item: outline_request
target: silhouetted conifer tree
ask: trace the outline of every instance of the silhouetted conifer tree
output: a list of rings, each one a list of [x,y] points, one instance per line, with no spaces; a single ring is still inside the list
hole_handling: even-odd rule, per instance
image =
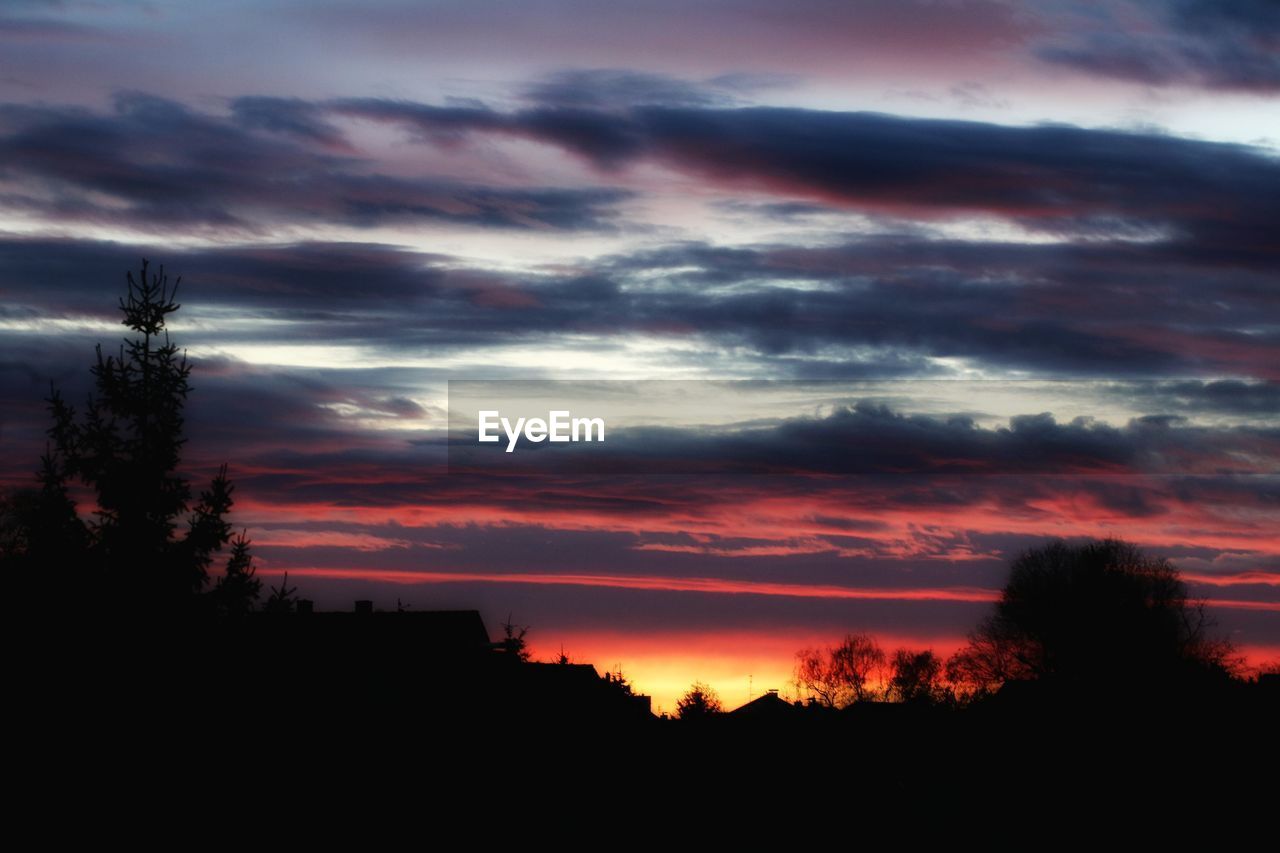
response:
[[[528,631],[528,626],[518,626],[513,623],[509,614],[507,621],[503,623],[504,635],[502,642],[504,650],[515,659],[524,662],[530,660],[531,654],[527,647],[525,637]]]
[[[263,611],[267,613],[278,614],[293,613],[296,607],[296,588],[288,587],[288,576],[286,571],[279,587],[271,586],[271,592],[263,606]]]
[[[30,569],[44,574],[46,589],[59,588],[95,606],[161,614],[193,609],[241,613],[252,607],[261,585],[253,576],[248,540],[242,535],[235,541],[225,575],[209,589],[212,559],[232,537],[227,515],[232,505],[232,489],[224,465],[192,505],[190,483],[177,472],[185,442],[183,414],[191,366],[167,333],[166,318],[181,307],[175,300],[179,279],[171,287],[162,268],[154,275],[144,259],[138,277],[127,274],[127,295],[119,301],[124,323],[133,333],[114,354],[105,355],[100,345],[92,372],[95,387],[81,416],[54,388],[49,401],[53,422],[49,448],[41,463],[40,486],[18,524],[26,531],[22,556]],[[68,486],[77,480],[92,489],[97,503],[92,520],[86,523],[78,517]]]
[[[213,592],[219,611],[226,616],[237,617],[247,613],[252,607],[252,603],[258,599],[261,589],[261,581],[256,577],[246,533],[243,531],[231,541],[232,549],[224,575],[218,579]]]

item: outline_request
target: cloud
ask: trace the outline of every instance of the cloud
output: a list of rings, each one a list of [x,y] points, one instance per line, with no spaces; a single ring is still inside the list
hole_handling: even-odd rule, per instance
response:
[[[58,222],[124,223],[159,231],[224,230],[245,233],[269,232],[274,226],[325,223],[364,227],[396,222],[433,221],[483,227],[576,229],[608,227],[616,204],[630,196],[626,191],[604,188],[491,187],[465,184],[443,177],[403,177],[380,173],[356,157],[334,153],[341,140],[313,107],[293,99],[237,99],[230,118],[191,110],[179,103],[141,94],[117,96],[114,111],[107,113],[69,107],[7,105],[0,108],[0,173],[12,184],[5,201],[12,210]]]
[[[416,600],[531,610],[545,625],[636,625],[651,630],[694,620],[701,626],[822,629],[857,617],[859,624],[930,627],[971,624],[981,607],[949,615],[936,607],[961,607],[966,590],[999,588],[1007,557],[1050,531],[1065,535],[1101,535],[1115,530],[1175,556],[1203,562],[1222,552],[1235,554],[1230,573],[1262,571],[1275,562],[1274,515],[1280,503],[1280,478],[1225,475],[1113,476],[1116,466],[1140,466],[1152,453],[1164,460],[1185,452],[1201,462],[1274,439],[1273,430],[1210,429],[1165,418],[1114,426],[1059,421],[1044,415],[1017,419],[996,430],[980,429],[963,417],[918,418],[873,405],[777,425],[728,450],[759,454],[785,469],[770,477],[585,476],[537,480],[445,476],[437,456],[408,430],[371,431],[330,408],[337,400],[411,417],[397,371],[267,370],[230,362],[199,362],[190,412],[193,439],[185,465],[202,472],[229,458],[237,488],[236,522],[251,526],[263,571],[306,575],[306,594],[338,606],[361,584],[406,579],[427,583]],[[8,464],[31,477],[19,454],[27,414],[7,404],[25,390],[4,385]],[[1233,625],[1247,612],[1270,601],[1270,586],[1232,585]],[[713,449],[696,433],[669,433],[657,449],[674,457]],[[985,477],[956,472],[973,463],[1010,458],[1021,476]],[[834,477],[826,474],[833,459],[860,471],[915,471]],[[50,354],[42,347],[5,350],[29,366]],[[585,602],[574,589],[592,595],[588,616],[569,612]],[[549,585],[556,595],[531,599],[532,588]],[[30,431],[31,450],[39,451],[38,430]],[[501,578],[495,567],[529,576]],[[1189,397],[1191,383],[1179,383],[1178,393]],[[701,620],[711,600],[716,614]]]
[[[1169,136],[1052,125],[1015,127],[964,121],[906,118],[870,113],[756,107],[736,109],[644,105],[622,111],[546,106],[506,113],[480,107],[465,109],[362,98],[333,105],[340,113],[407,127],[421,141],[433,141],[441,134],[501,134],[537,140],[577,153],[607,173],[635,162],[656,162],[726,187],[876,212],[944,217],[978,213],[1007,217],[1041,229],[1077,229],[1092,222],[1107,232],[1135,223],[1153,233],[1170,230],[1226,247],[1259,238],[1258,230],[1280,213],[1280,163],[1246,146],[1190,140]]]
[[[1122,26],[1112,19],[1113,28],[1103,31],[1096,30],[1074,36],[1061,34],[1035,51],[1041,60],[1093,75],[1134,81],[1153,86],[1183,85],[1245,92],[1268,93],[1280,90],[1280,12],[1271,0],[1241,0],[1237,2],[1216,2],[1212,0],[1152,0],[1139,6],[1151,18],[1145,27]]]
[[[552,269],[522,273],[489,269],[461,259],[372,244],[319,243],[181,250],[80,241],[27,239],[0,241],[11,312],[116,319],[112,300],[101,295],[143,256],[165,260],[171,272],[184,273],[193,310],[221,312],[202,344],[343,345],[414,357],[464,351],[479,356],[520,341],[552,351],[616,347],[640,335],[684,342],[693,358],[716,358],[736,373],[801,378],[943,374],[936,359],[958,359],[995,375],[1013,370],[1066,378],[1237,376],[1273,379],[1280,339],[1275,332],[1274,267],[1176,245],[1030,244],[960,241],[888,231],[834,246],[672,244],[597,258],[590,271]]]
[[[530,85],[524,92],[525,98],[543,105],[557,108],[613,110],[651,104],[691,107],[725,106],[733,101],[730,92],[751,88],[764,82],[741,76],[726,77],[700,84],[665,75],[639,72],[625,69],[566,69],[554,73]]]
[[[263,130],[295,137],[304,141],[315,142],[337,148],[347,147],[341,131],[328,121],[324,110],[315,104],[302,99],[258,96],[247,96],[234,99],[231,105],[233,117],[242,126],[248,129]]]
[[[1280,382],[1267,380],[1213,380],[1209,381],[1176,381],[1145,383],[1119,383],[1114,387],[1105,389],[1108,393],[1142,401],[1143,405],[1170,410],[1225,415],[1241,415],[1256,418],[1273,420],[1280,416]]]
[[[1026,127],[787,108],[724,108],[688,93],[706,88],[629,72],[581,72],[550,78],[531,93],[545,102],[505,113],[479,104],[433,104],[364,98],[325,101],[256,97],[235,99],[229,117],[193,111],[175,102],[137,94],[120,96],[112,114],[67,107],[9,105],[0,110],[0,144],[10,208],[52,220],[130,223],[157,228],[269,229],[272,225],[338,225],[357,228],[416,220],[501,228],[581,229],[614,227],[619,205],[637,192],[606,187],[477,186],[450,179],[386,174],[356,155],[340,128],[355,119],[405,129],[420,143],[451,150],[489,136],[535,140],[576,154],[606,176],[640,163],[682,171],[723,191],[772,197],[773,211],[844,210],[928,222],[977,216],[1004,218],[1055,237],[1096,242],[1159,243],[1184,260],[1274,267],[1278,261],[1269,228],[1280,213],[1280,163],[1249,146],[1056,125]]]
[[[713,476],[742,473],[783,477],[845,475],[926,477],[935,476],[1116,476],[1261,474],[1280,475],[1280,431],[1267,427],[1197,427],[1175,417],[1150,416],[1117,427],[1083,417],[1061,424],[1049,413],[1016,415],[996,428],[982,428],[967,415],[908,415],[867,399],[820,417],[780,414],[777,423],[684,427],[612,427],[607,445],[586,451],[530,447],[513,457],[500,446],[481,446],[465,440],[450,449],[450,469],[502,474],[562,475],[595,472]],[[1128,491],[1111,506],[1132,508],[1138,516],[1149,511]]]

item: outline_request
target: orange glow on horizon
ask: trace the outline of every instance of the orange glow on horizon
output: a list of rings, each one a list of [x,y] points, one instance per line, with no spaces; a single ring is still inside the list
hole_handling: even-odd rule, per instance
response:
[[[731,710],[772,689],[784,698],[794,699],[793,669],[796,653],[805,648],[820,647],[839,641],[839,636],[800,631],[748,632],[679,632],[652,636],[619,633],[570,631],[553,633],[531,646],[536,660],[554,660],[562,648],[572,662],[591,663],[600,672],[620,670],[638,692],[652,696],[654,713],[674,713],[677,701],[696,680],[715,688],[726,710]],[[931,649],[944,658],[963,645],[963,637],[919,637],[882,634],[876,638],[888,654],[898,648]]]

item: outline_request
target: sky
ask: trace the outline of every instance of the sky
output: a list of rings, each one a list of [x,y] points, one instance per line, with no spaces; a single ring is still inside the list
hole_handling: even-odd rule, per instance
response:
[[[1171,559],[1254,663],[1280,657],[1280,246],[1280,7],[1273,2],[920,0],[640,2],[16,2],[0,13],[0,484],[29,483],[47,423],[42,401],[52,380],[74,401],[87,394],[93,345],[122,335],[115,303],[142,256],[184,278],[172,335],[194,362],[185,468],[199,481],[227,460],[261,575],[333,609],[367,597],[383,608],[479,608],[488,625],[525,624],[534,652],[621,670],[666,710],[694,679],[712,684],[730,706],[789,681],[796,651],[865,629],[885,643],[951,652],[989,608],[1015,555],[1052,537],[1122,536]],[[725,406],[712,452],[705,422],[672,416],[660,424],[662,458],[701,461],[727,447],[772,465],[769,476],[620,474],[521,479],[450,475],[444,454],[449,380],[772,380],[787,393]]]

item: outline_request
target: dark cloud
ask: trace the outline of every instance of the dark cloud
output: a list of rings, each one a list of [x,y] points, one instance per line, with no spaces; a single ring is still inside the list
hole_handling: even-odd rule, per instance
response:
[[[132,223],[162,230],[211,228],[253,231],[284,223],[327,222],[361,227],[400,221],[428,220],[501,228],[593,228],[607,226],[615,204],[629,195],[613,189],[505,188],[464,185],[446,178],[405,178],[370,172],[368,164],[329,150],[339,141],[308,104],[292,100],[243,99],[236,102],[231,119],[192,111],[178,103],[139,94],[118,96],[113,113],[101,113],[77,108],[9,105],[0,108],[0,172],[15,186],[5,198],[9,208],[66,222]]]
[[[1120,383],[1104,388],[1105,392],[1130,400],[1136,400],[1149,408],[1200,413],[1243,416],[1261,419],[1280,419],[1280,382],[1272,380],[1210,380],[1206,381],[1179,381],[1136,383]]]
[[[368,244],[322,244],[183,250],[58,240],[0,240],[9,313],[114,316],[114,300],[124,274],[144,254],[187,276],[188,296],[196,312],[215,307],[247,317],[288,321],[270,330],[268,343],[351,343],[419,355],[461,347],[484,348],[524,341],[554,347],[564,334],[605,346],[613,335],[640,334],[688,338],[710,353],[736,352],[736,365],[752,364],[759,375],[811,377],[926,375],[943,369],[929,359],[959,358],[993,371],[1015,370],[1065,378],[1228,375],[1272,378],[1280,339],[1269,330],[1277,318],[1269,268],[1244,268],[1210,254],[1163,244],[1012,244],[953,241],[890,233],[873,235],[836,247],[753,246],[730,248],[688,243],[600,258],[591,273],[552,271],[524,274],[478,268],[449,257]],[[264,342],[261,329],[228,325],[213,332],[207,343]]]
[[[1192,85],[1218,89],[1265,93],[1280,90],[1280,8],[1271,0],[1151,0],[1144,4],[1155,22],[1145,29],[1116,25],[1108,31],[1095,31],[1080,36],[1064,38],[1036,49],[1042,60],[1091,74],[1155,85]]]
[[[1097,75],[1139,82],[1150,85],[1167,85],[1184,79],[1189,71],[1185,62],[1168,50],[1148,44],[1122,33],[1094,34],[1067,45],[1042,47],[1036,53],[1044,61]]]
[[[922,476],[1132,475],[1209,474],[1280,474],[1280,430],[1264,427],[1198,428],[1182,419],[1160,416],[1135,419],[1120,427],[1081,417],[1061,424],[1049,413],[1018,415],[996,428],[982,428],[968,416],[908,415],[866,399],[821,418],[781,415],[776,425],[741,424],[700,428],[614,426],[605,445],[585,449],[577,444],[570,449],[525,443],[519,456],[508,455],[501,445],[477,445],[472,434],[458,435],[450,449],[450,471],[549,474],[596,472],[712,475],[741,473],[778,476],[848,474]],[[1137,506],[1129,491],[1123,499],[1112,497],[1115,506]]]
[[[621,69],[570,69],[557,72],[526,88],[525,95],[529,100],[551,107],[581,109],[615,109],[654,104],[689,107],[723,106],[733,101],[728,91],[749,88],[752,82],[745,78],[724,78],[699,84],[668,76]]]
[[[872,518],[894,506],[923,511],[1004,502],[1021,514],[1028,505],[1074,493],[1088,494],[1093,503],[1132,518],[1159,516],[1170,499],[1191,506],[1279,504],[1278,477],[1259,477],[1280,459],[1280,437],[1271,424],[1249,427],[1208,426],[1165,414],[1115,426],[1083,420],[1060,422],[1048,414],[1021,416],[998,428],[981,428],[968,416],[907,415],[868,400],[823,418],[799,417],[715,432],[672,429],[615,432],[620,459],[644,462],[624,469],[632,475],[541,480],[535,485],[505,476],[445,477],[442,439],[413,422],[424,414],[420,401],[424,372],[389,369],[266,368],[206,357],[197,361],[190,415],[192,463],[209,468],[231,458],[256,501],[375,507],[483,507],[493,511],[583,512],[643,519],[685,513],[696,515],[720,501],[745,499],[752,494],[811,501],[824,517]],[[72,340],[6,335],[0,375],[7,474],[25,477],[43,445],[43,399],[53,379],[74,403],[84,397],[95,334]],[[1168,413],[1170,400],[1185,399],[1196,412],[1223,398],[1222,411],[1266,405],[1268,384],[1227,382],[1132,384],[1159,389],[1150,399]],[[829,525],[832,535],[871,535],[877,525]],[[703,470],[703,479],[639,476],[635,472]],[[769,471],[771,477],[719,478],[734,470]],[[839,473],[860,475],[846,480],[829,478]],[[367,429],[375,419],[384,429]]]
[[[808,202],[749,202],[737,200],[728,200],[714,203],[714,207],[731,214],[770,218],[780,221],[793,221],[823,215],[830,215],[834,211],[830,206]]]
[[[1246,146],[1196,141],[1167,136],[1052,125],[1011,127],[971,122],[776,108],[717,109],[644,106],[622,111],[545,107],[509,113],[480,109],[465,110],[366,99],[341,103],[340,110],[406,126],[425,140],[439,133],[500,133],[532,138],[576,152],[607,170],[638,160],[652,160],[736,187],[875,211],[940,215],[979,212],[1015,218],[1026,224],[1053,229],[1096,222],[1098,230],[1114,234],[1116,223],[1130,223],[1154,232],[1165,228],[1220,245],[1245,244],[1260,252],[1260,229],[1280,214],[1280,163]]]
[[[632,125],[624,116],[596,109],[570,106],[537,108],[516,114],[506,114],[481,106],[437,106],[412,102],[364,98],[334,101],[330,106],[338,114],[405,126],[418,141],[440,144],[455,143],[469,134],[482,132],[531,137],[556,144],[580,153],[605,166],[617,166],[645,154],[645,140],[641,129]]]
[[[1225,3],[1214,0],[1172,0],[1169,6],[1172,19],[1181,29],[1190,32],[1234,33],[1259,39],[1280,37],[1280,7],[1272,0],[1231,0]]]
[[[305,580],[306,595],[343,607],[356,589],[386,597],[385,580],[361,581],[360,572],[383,569],[490,573],[498,566],[515,573],[608,574],[624,578],[718,578],[769,583],[853,585],[887,591],[956,587],[998,588],[1006,564],[992,555],[975,561],[941,559],[953,548],[1006,557],[1037,540],[1017,528],[1063,525],[1068,510],[1132,523],[1195,512],[1222,512],[1239,538],[1252,518],[1260,549],[1273,537],[1264,522],[1280,503],[1280,477],[1113,475],[1113,467],[1190,451],[1200,460],[1238,451],[1265,431],[1208,430],[1163,417],[1119,426],[1060,422],[1043,415],[1016,419],[1000,430],[982,430],[963,417],[919,418],[868,404],[825,418],[782,423],[731,449],[790,468],[770,477],[585,476],[531,481],[508,477],[445,477],[439,453],[410,430],[372,432],[333,411],[333,403],[347,404],[390,420],[418,414],[393,371],[256,368],[228,361],[199,361],[190,413],[192,442],[184,465],[203,475],[229,458],[240,500],[236,519],[266,543],[254,549],[264,568],[330,567],[353,575],[350,581]],[[515,608],[551,625],[646,630],[681,624],[823,630],[843,619],[899,631],[951,630],[969,625],[983,605],[971,602],[852,601],[494,582],[481,584],[462,582],[396,590],[405,600],[442,606],[458,595],[457,606]],[[26,478],[39,445],[36,405],[17,411],[7,401],[32,391],[33,362],[70,359],[83,367],[88,346],[60,351],[36,340],[24,347],[5,346],[16,362],[2,368],[6,475]],[[1005,513],[1012,533],[954,530],[954,518],[993,509]],[[780,530],[740,517],[763,503],[804,508]],[[715,451],[698,433],[667,433],[658,447],[665,456]],[[1020,476],[976,477],[939,462],[968,463],[1022,464]],[[904,512],[916,520],[919,556],[906,555],[888,520]],[[889,467],[910,472],[813,477],[836,459],[873,471]],[[1234,551],[1245,568],[1259,562],[1238,544]],[[1220,547],[1185,552],[1201,560],[1211,560]],[[279,530],[301,530],[292,546]],[[402,527],[394,519],[415,518],[421,527]]]
[[[1139,246],[1006,244],[931,240],[889,234],[830,248],[673,246],[611,260],[604,269],[622,279],[641,270],[665,284],[643,294],[627,289],[657,326],[660,316],[776,356],[791,352],[820,353],[823,347],[839,342],[969,358],[988,365],[1017,365],[1064,376],[1191,375],[1213,369],[1267,376],[1277,341],[1263,330],[1275,315],[1266,266],[1256,271],[1212,265],[1213,258],[1164,244]],[[1230,330],[1263,326],[1229,345]],[[810,282],[810,287],[778,289],[777,281]]]
[[[302,99],[256,96],[236,98],[232,103],[232,112],[237,122],[245,128],[266,130],[336,147],[344,147],[345,141],[340,131],[328,121],[325,111],[316,105]]]
[[[928,218],[982,213],[1011,218],[1026,226],[1070,236],[1160,239],[1254,263],[1277,262],[1269,226],[1280,214],[1280,164],[1246,146],[1063,126],[1009,127],[980,123],[794,109],[651,105],[597,107],[617,86],[681,104],[690,100],[647,77],[586,75],[557,78],[541,96],[561,103],[502,113],[480,105],[436,105],[374,99],[346,99],[321,104],[294,99],[244,98],[235,101],[230,119],[191,111],[176,103],[139,95],[121,96],[113,113],[11,105],[0,110],[0,154],[4,154],[10,207],[67,219],[133,221],[166,226],[253,227],[276,221],[332,222],[358,226],[421,219],[503,227],[600,227],[627,193],[611,189],[464,186],[441,178],[409,178],[369,172],[368,165],[349,155],[332,119],[342,117],[394,123],[424,142],[454,146],[474,134],[501,134],[533,139],[574,151],[606,171],[641,161],[662,163],[729,186],[786,197],[782,204],[819,205]]]

